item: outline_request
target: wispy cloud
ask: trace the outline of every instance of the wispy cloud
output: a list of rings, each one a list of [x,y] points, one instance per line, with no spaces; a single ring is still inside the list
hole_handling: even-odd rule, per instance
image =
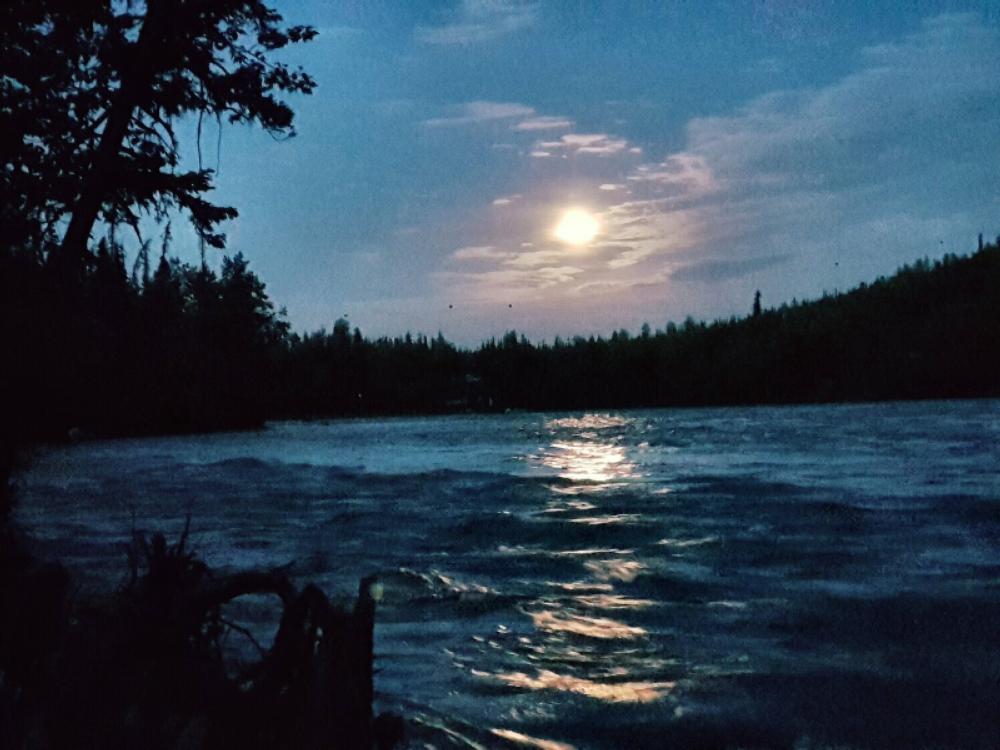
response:
[[[916,217],[935,218],[935,225],[952,225],[944,217],[968,211],[970,198],[981,203],[969,186],[985,179],[984,164],[998,165],[996,150],[1000,121],[1000,35],[982,26],[974,14],[940,16],[926,21],[921,30],[897,42],[865,49],[859,70],[823,88],[769,93],[750,102],[733,115],[692,119],[688,126],[686,148],[655,164],[638,165],[625,177],[633,192],[629,200],[606,208],[605,222],[613,236],[626,237],[682,238],[681,244],[645,239],[631,240],[634,247],[609,260],[608,267],[615,270],[681,252],[710,254],[712,258],[674,269],[671,281],[724,282],[810,254],[817,260],[801,267],[805,274],[832,251],[852,258],[859,278],[885,272],[913,256],[919,235],[908,238],[907,228]],[[896,230],[887,232],[880,218],[888,216]],[[874,247],[896,255],[874,257]],[[803,276],[798,283],[817,283]]]
[[[423,125],[430,127],[446,127],[473,124],[524,117],[533,115],[535,111],[532,107],[523,104],[508,102],[480,101],[472,101],[453,107],[455,114],[445,117],[432,118],[423,121]]]
[[[733,260],[717,259],[701,261],[680,266],[670,273],[670,278],[677,281],[690,282],[714,282],[742,277],[789,261],[793,257],[789,254],[780,254],[740,260]]]
[[[514,194],[507,196],[502,196],[497,198],[492,201],[492,205],[496,207],[501,207],[510,205],[521,198],[521,194]]]
[[[738,184],[779,190],[838,190],[865,185],[885,185],[905,175],[908,188],[921,187],[923,180],[912,180],[915,168],[940,167],[956,159],[965,163],[979,161],[986,152],[995,152],[996,138],[979,141],[981,149],[958,148],[949,132],[979,130],[985,135],[996,126],[1000,111],[996,104],[1000,90],[1000,40],[995,30],[983,28],[974,14],[943,15],[926,21],[921,30],[899,42],[867,48],[863,54],[864,67],[823,89],[773,93],[753,101],[734,116],[694,119],[688,127],[689,149]],[[963,144],[977,141],[962,138]]]
[[[630,149],[636,149],[631,153],[638,153],[642,150],[630,145],[626,139],[613,137],[605,133],[567,133],[557,140],[539,141],[536,145],[536,150],[548,152],[559,151],[567,154],[571,153],[590,154],[601,156],[608,156],[620,153]]]
[[[567,129],[573,126],[573,121],[565,117],[553,116],[537,116],[523,120],[515,125],[513,129],[519,131],[536,131],[562,129]]]
[[[460,248],[454,251],[451,256],[455,261],[469,261],[488,260],[503,259],[509,257],[510,253],[499,250],[496,247],[487,245],[488,246],[468,246]]]
[[[641,165],[627,177],[628,182],[653,183],[662,186],[672,186],[687,194],[705,195],[718,190],[720,186],[707,160],[701,155],[690,153],[678,153],[670,156],[661,163],[653,165]]]
[[[599,216],[604,229],[605,243],[614,252],[606,262],[606,268],[615,271],[632,267],[656,256],[668,255],[689,249],[704,241],[706,233],[704,216],[705,210],[699,206],[684,205],[676,198],[647,198],[609,205]]]
[[[541,250],[535,250],[514,254],[504,262],[505,265],[518,268],[541,268],[553,264],[563,262],[567,256],[566,252],[560,249],[545,249]]]
[[[910,36],[862,52],[856,71],[823,87],[767,93],[725,116],[695,118],[687,124],[685,145],[656,160],[644,160],[628,137],[605,132],[542,134],[529,149],[521,200],[503,204],[503,223],[487,212],[474,230],[494,249],[474,271],[442,277],[447,283],[499,299],[516,293],[540,306],[560,304],[578,311],[595,294],[607,310],[631,308],[643,300],[662,311],[666,299],[676,314],[718,313],[720,295],[733,295],[734,309],[745,310],[753,290],[759,286],[770,300],[809,295],[892,271],[900,263],[938,249],[938,238],[996,210],[1000,116],[1000,35],[971,15],[948,15],[930,19]],[[602,226],[598,241],[585,248],[568,248],[553,241],[549,232],[561,210],[573,203],[588,207]],[[545,117],[532,112],[512,126]]]
[[[436,274],[437,278],[456,291],[465,292],[470,296],[481,300],[486,299],[506,300],[519,297],[525,294],[547,289],[570,282],[584,272],[584,268],[564,264],[529,269],[505,268],[480,272],[444,271]]]
[[[462,0],[456,12],[449,18],[439,25],[418,27],[415,31],[416,40],[423,43],[438,45],[467,45],[489,41],[532,26],[537,20],[539,8],[537,2],[524,2],[516,0]]]
[[[586,282],[572,288],[572,293],[579,295],[585,293],[610,293],[641,289],[647,287],[661,286],[669,280],[670,274],[666,271],[658,271],[658,272],[612,278]]]

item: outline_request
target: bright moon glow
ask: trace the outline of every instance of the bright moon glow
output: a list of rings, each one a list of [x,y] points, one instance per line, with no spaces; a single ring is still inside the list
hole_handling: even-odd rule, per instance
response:
[[[554,231],[554,235],[557,240],[573,245],[582,245],[591,241],[596,235],[598,231],[598,223],[594,216],[581,209],[570,209],[564,213]]]

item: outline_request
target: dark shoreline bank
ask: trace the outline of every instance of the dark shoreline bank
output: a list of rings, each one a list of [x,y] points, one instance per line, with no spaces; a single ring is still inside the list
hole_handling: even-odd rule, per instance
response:
[[[137,286],[125,277],[120,257],[105,248],[79,282],[67,289],[44,267],[22,258],[8,258],[2,270],[12,315],[4,316],[6,339],[21,357],[17,370],[6,372],[4,407],[20,440],[59,440],[71,433],[102,436],[183,433],[260,428],[267,420],[400,415],[761,405],[1000,397],[1000,248],[989,243],[973,254],[906,266],[891,277],[813,301],[757,309],[747,317],[705,323],[692,320],[643,331],[535,344],[512,331],[473,350],[457,348],[439,335],[368,339],[340,319],[329,333],[293,334],[273,307],[262,285],[241,257],[226,261],[223,276],[164,260],[154,280]]]

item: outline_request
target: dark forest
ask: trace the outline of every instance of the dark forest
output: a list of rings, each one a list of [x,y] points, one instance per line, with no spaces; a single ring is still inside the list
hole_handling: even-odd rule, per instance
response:
[[[473,350],[458,349],[440,334],[369,339],[341,318],[328,331],[295,334],[241,254],[223,259],[220,273],[161,255],[154,264],[141,254],[130,273],[122,247],[104,240],[85,255],[79,273],[67,279],[44,255],[14,249],[3,256],[4,337],[16,366],[5,369],[5,412],[33,438],[59,439],[78,434],[109,435],[257,427],[267,419],[527,409],[541,410],[881,400],[991,396],[1000,390],[1000,249],[989,243],[969,256],[917,261],[890,277],[821,299],[753,310],[745,317],[705,323],[691,319],[635,333],[534,343],[512,331]]]

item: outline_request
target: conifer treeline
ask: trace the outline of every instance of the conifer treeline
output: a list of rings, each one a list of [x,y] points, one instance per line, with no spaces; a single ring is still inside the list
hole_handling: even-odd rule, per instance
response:
[[[6,253],[1,259],[4,339],[13,355],[3,377],[4,412],[33,437],[60,437],[75,429],[97,434],[123,434],[255,426],[269,418],[451,412],[471,410],[604,408],[988,396],[1000,395],[1000,250],[994,243],[965,258],[949,255],[933,263],[923,260],[850,292],[754,312],[746,318],[703,323],[691,320],[653,330],[534,344],[512,331],[473,350],[458,349],[440,335],[369,339],[340,319],[329,332],[295,335],[241,255],[224,259],[220,273],[161,257],[155,268],[143,268],[142,258],[129,276],[121,248],[103,241],[73,273],[26,252]]]
[[[995,243],[966,258],[950,254],[935,263],[923,259],[871,284],[811,302],[784,304],[774,309],[760,309],[756,298],[751,315],[707,324],[690,319],[654,332],[646,325],[637,336],[623,330],[610,335],[533,344],[513,331],[472,351],[457,350],[441,338],[402,338],[367,341],[340,320],[331,334],[320,333],[294,340],[288,352],[294,368],[283,368],[285,392],[296,394],[290,414],[300,415],[523,409],[576,409],[967,397],[1000,395],[1000,250]]]
[[[266,416],[276,378],[275,368],[288,344],[288,324],[274,310],[262,284],[241,255],[223,259],[221,273],[162,257],[153,269],[127,276],[122,250],[103,241],[74,272],[20,252],[0,256],[3,336],[13,354],[4,373],[3,394],[6,416],[14,421],[21,438],[60,437],[75,429],[102,435],[183,431],[259,425]]]
[[[622,331],[608,339],[577,339],[535,348],[510,336],[499,344],[487,345],[474,356],[479,370],[503,403],[524,408],[573,408],[749,404],[968,397],[1000,394],[1000,249],[990,246],[967,259],[950,255],[932,264],[924,260],[900,269],[893,277],[815,301],[787,304],[740,319],[733,318],[706,324],[689,319],[680,326],[668,324],[665,330],[633,337]]]

